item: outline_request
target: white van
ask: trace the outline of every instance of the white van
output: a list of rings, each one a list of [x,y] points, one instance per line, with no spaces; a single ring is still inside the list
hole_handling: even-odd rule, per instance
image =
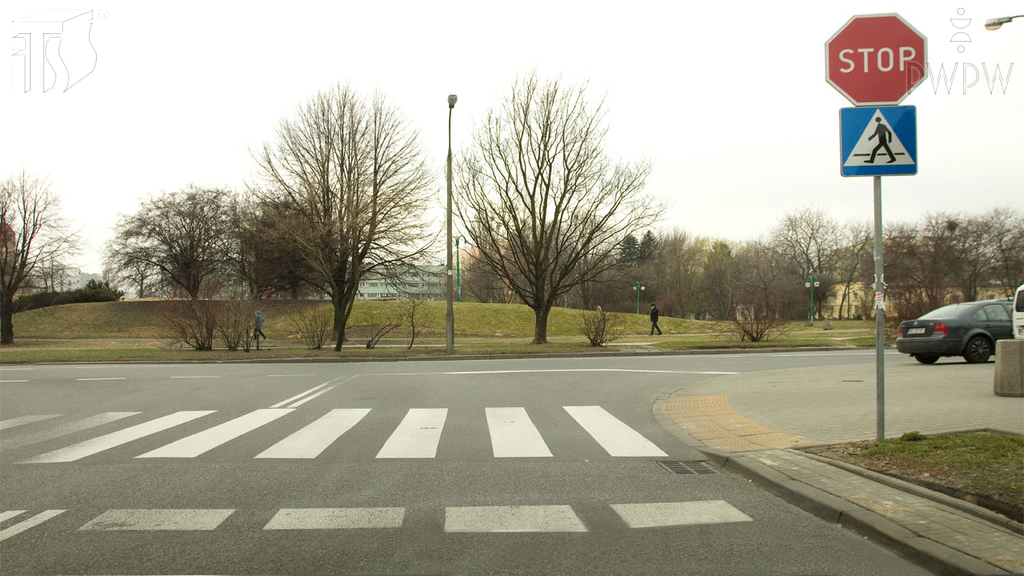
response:
[[[1012,326],[1015,339],[1024,339],[1024,285],[1020,285],[1016,290],[1013,306]]]

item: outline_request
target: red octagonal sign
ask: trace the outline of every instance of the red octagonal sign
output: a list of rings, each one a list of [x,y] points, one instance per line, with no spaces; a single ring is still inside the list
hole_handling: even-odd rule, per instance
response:
[[[826,80],[856,106],[891,106],[899,103],[925,79],[926,38],[897,14],[855,15],[826,42]]]

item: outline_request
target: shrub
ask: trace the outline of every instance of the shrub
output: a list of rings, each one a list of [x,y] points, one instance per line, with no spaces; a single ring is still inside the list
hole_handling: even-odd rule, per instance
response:
[[[598,306],[595,311],[580,310],[581,326],[584,335],[588,340],[591,346],[596,347],[606,346],[604,345],[615,340],[621,335],[615,323],[614,318],[609,316],[607,312]]]
[[[79,303],[117,301],[123,297],[124,292],[111,287],[109,282],[98,283],[94,280],[90,280],[86,287],[66,292],[43,292],[24,295],[15,299],[13,303],[13,312],[18,313],[51,306]]]
[[[240,345],[246,353],[250,351],[253,337],[253,320],[257,306],[257,302],[250,300],[229,300],[219,302],[216,311],[216,330],[228,350],[237,351]]]
[[[329,307],[318,305],[306,306],[299,305],[294,307],[288,312],[288,316],[294,325],[301,338],[310,349],[319,350],[327,340],[333,329],[333,310]]]
[[[176,341],[184,344],[197,351],[208,351],[213,349],[213,344],[217,322],[218,302],[211,300],[188,300],[171,301],[164,315],[165,323],[170,326],[172,334]]]

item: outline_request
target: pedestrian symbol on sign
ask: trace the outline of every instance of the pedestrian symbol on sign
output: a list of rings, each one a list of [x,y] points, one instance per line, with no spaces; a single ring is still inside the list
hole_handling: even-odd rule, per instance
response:
[[[870,159],[865,161],[867,163],[874,163],[876,154],[880,149],[884,148],[890,159],[888,163],[892,163],[896,162],[896,158],[888,145],[892,140],[892,133],[887,126],[881,123],[881,116],[875,119],[877,127],[874,133],[868,140],[874,139],[877,135],[878,139],[878,143],[872,151]]]

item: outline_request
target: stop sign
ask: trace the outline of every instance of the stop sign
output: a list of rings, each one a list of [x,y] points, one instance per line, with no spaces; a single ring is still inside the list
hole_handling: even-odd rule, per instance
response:
[[[897,14],[855,15],[826,42],[826,80],[856,106],[890,106],[898,104],[925,79],[926,38]]]

